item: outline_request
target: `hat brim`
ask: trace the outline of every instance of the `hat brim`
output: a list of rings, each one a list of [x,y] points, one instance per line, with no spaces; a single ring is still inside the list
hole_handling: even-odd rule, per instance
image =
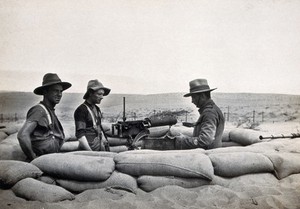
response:
[[[98,89],[103,89],[104,91],[103,97],[104,96],[106,96],[110,93],[111,89],[105,87],[102,87],[98,88],[90,88],[93,89],[95,91],[100,90]],[[88,91],[84,94],[83,99],[87,99],[88,97]]]
[[[49,83],[36,88],[33,92],[38,95],[43,95],[44,91],[44,89],[49,87],[50,86],[58,84],[62,86],[63,90],[63,91],[71,87],[72,86],[71,83],[65,82],[52,82],[54,83]]]
[[[189,93],[184,95],[184,97],[188,97],[194,94],[208,92],[212,91],[218,88],[214,88],[212,89],[201,90]]]

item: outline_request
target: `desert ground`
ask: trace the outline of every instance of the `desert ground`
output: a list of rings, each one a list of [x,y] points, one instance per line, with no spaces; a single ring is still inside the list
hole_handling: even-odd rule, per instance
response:
[[[273,162],[272,170],[267,172],[245,172],[240,175],[230,177],[220,176],[216,171],[216,166],[214,165],[215,172],[208,184],[188,188],[180,185],[172,184],[159,187],[151,191],[145,191],[141,187],[137,187],[134,192],[112,187],[108,187],[97,189],[88,189],[79,193],[74,193],[74,199],[55,202],[48,202],[28,200],[17,196],[10,187],[1,186],[0,193],[0,209],[31,208],[60,208],[64,209],[89,208],[296,208],[300,208],[300,162],[299,158],[300,148],[300,138],[283,138],[267,139],[247,145],[242,145],[234,141],[229,147],[219,148],[212,151],[203,151],[203,155],[212,156],[235,154],[259,153],[265,156],[283,154],[283,163]],[[289,136],[294,133],[299,134],[300,124],[300,95],[254,94],[231,94],[215,93],[212,97],[224,113],[226,120],[225,129],[227,133],[236,129],[255,131],[266,136]],[[176,116],[178,122],[175,127],[181,127],[183,122],[194,122],[198,116],[198,112],[191,103],[190,99],[182,97],[182,92],[173,94],[151,95],[112,95],[104,99],[100,106],[104,115],[104,123],[113,123],[122,119],[122,99],[126,96],[126,116],[127,120],[141,119],[155,115],[171,114]],[[30,93],[18,92],[1,92],[0,97],[1,130],[16,130],[23,124],[28,108],[42,99]],[[58,116],[61,120],[69,135],[73,135],[73,113],[76,107],[82,102],[82,94],[66,94],[56,110]],[[285,176],[280,176],[280,172],[287,172]],[[244,159],[243,164],[247,164],[248,159]],[[284,158],[291,155],[293,158]],[[254,160],[253,165],[258,162]]]

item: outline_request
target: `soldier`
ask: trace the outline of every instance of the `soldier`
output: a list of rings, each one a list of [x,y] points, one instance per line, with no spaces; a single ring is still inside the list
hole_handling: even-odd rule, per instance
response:
[[[110,89],[103,86],[103,84],[97,80],[89,80],[87,87],[87,91],[84,96],[85,102],[78,107],[75,111],[74,115],[76,131],[76,136],[79,141],[79,147],[84,150],[103,151],[109,151],[109,146],[104,132],[101,123],[101,117],[102,117],[100,109],[96,104],[100,104],[104,96],[106,96],[110,93]]]
[[[38,95],[43,95],[43,101],[33,107],[28,111],[25,123],[24,124],[18,133],[18,137],[19,143],[24,153],[25,153],[29,160],[32,160],[38,156],[45,154],[59,152],[64,142],[65,138],[63,128],[55,113],[54,107],[59,103],[62,97],[62,92],[67,89],[71,87],[71,84],[67,82],[62,82],[58,75],[53,73],[46,73],[43,78],[42,86],[38,87],[33,92]]]
[[[217,148],[222,146],[222,136],[224,129],[224,117],[221,111],[211,98],[211,92],[217,88],[210,89],[206,79],[196,79],[191,81],[190,82],[190,93],[184,95],[184,97],[192,96],[192,102],[199,110],[200,116],[194,127],[193,137],[191,137],[181,134],[178,136],[176,136],[176,149],[190,149],[199,148],[208,149]]]

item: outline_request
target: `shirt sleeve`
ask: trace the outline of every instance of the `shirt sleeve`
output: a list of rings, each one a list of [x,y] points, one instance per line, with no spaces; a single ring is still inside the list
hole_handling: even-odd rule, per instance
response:
[[[48,122],[47,120],[45,111],[38,105],[37,105],[33,107],[28,111],[26,120],[32,122],[37,122],[40,126],[47,127],[48,127]]]
[[[76,110],[74,114],[75,126],[75,134],[77,138],[82,138],[80,137],[85,136],[85,130],[87,126],[86,125],[87,110],[83,106],[79,106]]]

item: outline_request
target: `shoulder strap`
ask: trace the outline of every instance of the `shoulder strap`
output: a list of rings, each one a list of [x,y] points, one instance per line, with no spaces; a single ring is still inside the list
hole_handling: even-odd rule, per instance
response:
[[[46,105],[44,105],[41,103],[38,104],[38,105],[43,108],[46,113],[47,118],[50,126],[51,124],[52,126],[52,121],[51,116],[49,112],[45,106]]]
[[[89,112],[90,116],[91,115],[93,123],[93,125],[96,131],[97,130],[98,130],[96,122],[94,113],[92,111],[89,106],[84,103],[83,103],[86,107]],[[103,129],[101,122],[100,123],[99,125],[101,130],[103,134],[105,139],[105,144],[104,142],[105,149],[106,151],[110,151],[109,145],[108,143],[108,139],[106,134]]]
[[[86,107],[88,111],[92,118],[93,123],[93,127],[96,128],[97,126],[94,114],[90,108],[89,107],[89,106],[84,103],[83,103]]]

